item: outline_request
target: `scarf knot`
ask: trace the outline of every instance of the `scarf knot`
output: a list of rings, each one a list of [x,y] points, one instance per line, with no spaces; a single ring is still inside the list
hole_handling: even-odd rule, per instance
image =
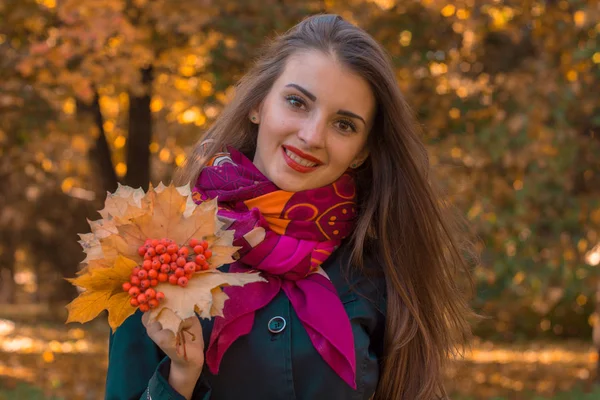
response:
[[[233,148],[229,148],[215,156],[201,172],[194,188],[194,200],[198,202],[218,197],[220,217],[232,222],[228,229],[234,230],[234,245],[239,246],[240,259],[230,266],[230,272],[261,271],[267,282],[251,284],[241,287],[228,287],[224,289],[229,298],[225,304],[222,317],[216,317],[206,355],[207,365],[212,373],[218,373],[220,363],[226,351],[235,340],[251,331],[256,311],[264,307],[283,289],[316,350],[330,367],[351,387],[356,388],[356,365],[353,334],[349,319],[333,285],[321,267],[322,263],[338,248],[342,240],[351,233],[356,219],[355,186],[352,174],[345,173],[333,183],[324,187],[297,192],[281,191],[261,173],[248,158]]]

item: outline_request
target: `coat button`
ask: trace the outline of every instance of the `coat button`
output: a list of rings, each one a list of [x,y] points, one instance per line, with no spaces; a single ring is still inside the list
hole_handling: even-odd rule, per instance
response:
[[[268,330],[272,333],[279,333],[283,331],[285,329],[286,325],[286,321],[283,317],[279,316],[276,316],[271,319],[268,323]]]

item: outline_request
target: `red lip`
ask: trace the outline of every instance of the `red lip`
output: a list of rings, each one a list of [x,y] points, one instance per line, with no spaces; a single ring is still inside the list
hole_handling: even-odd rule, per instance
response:
[[[318,164],[319,165],[323,164],[323,162],[316,158],[310,155],[304,153],[300,150],[292,146],[288,145],[283,145],[284,149],[286,149],[307,160]]]
[[[302,173],[306,173],[311,172],[317,168],[318,166],[309,167],[302,165],[298,163],[288,156],[286,152],[286,148],[282,146],[282,152],[284,159],[289,167],[298,172]]]

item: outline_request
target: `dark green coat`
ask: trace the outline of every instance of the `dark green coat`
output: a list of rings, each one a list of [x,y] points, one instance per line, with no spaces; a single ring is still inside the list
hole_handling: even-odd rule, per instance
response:
[[[385,320],[385,284],[375,265],[367,265],[364,273],[353,272],[344,267],[347,263],[349,250],[344,245],[322,265],[336,288],[351,321],[355,341],[357,390],[353,390],[328,366],[315,349],[285,294],[281,291],[269,305],[257,312],[252,331],[247,335],[240,338],[229,348],[223,357],[218,375],[213,375],[205,368],[195,388],[193,399],[201,400],[306,400],[369,399],[374,392],[378,381],[382,351]],[[141,322],[141,313],[137,312],[123,323],[110,339],[106,394],[106,400],[132,400],[136,399],[169,400],[184,400],[168,383],[170,361],[148,336]],[[273,334],[268,329],[268,322],[275,316],[284,317],[287,326],[281,333]],[[208,343],[212,327],[212,320],[201,320],[205,343]]]

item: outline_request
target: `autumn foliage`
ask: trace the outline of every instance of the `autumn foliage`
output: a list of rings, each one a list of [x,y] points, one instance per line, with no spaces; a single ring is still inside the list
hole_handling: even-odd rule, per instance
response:
[[[217,201],[213,200],[195,205],[189,187],[161,186],[151,187],[148,193],[121,185],[114,194],[108,194],[104,209],[100,211],[102,219],[90,222],[92,233],[80,235],[82,247],[86,253],[85,266],[78,277],[70,279],[71,283],[85,290],[67,306],[69,313],[68,322],[87,322],[94,318],[104,309],[108,310],[108,321],[113,331],[138,309],[150,313],[150,321],[156,320],[176,334],[180,332],[180,325],[183,320],[196,314],[205,318],[221,315],[227,296],[220,288],[225,285],[241,285],[264,280],[255,273],[223,273],[216,269],[220,266],[234,262],[232,256],[238,249],[232,245],[234,231],[227,230],[217,216]],[[197,244],[198,238],[204,242],[202,253],[210,252],[210,258],[203,259],[206,269],[192,261],[194,269],[184,272],[183,265],[197,256],[192,252],[189,256],[188,243]],[[152,270],[156,275],[162,266],[166,267],[165,275],[169,272],[178,279],[173,284],[164,279],[144,279]],[[180,249],[177,262],[165,261],[163,257],[171,257],[157,237],[164,238],[161,242],[173,244]],[[141,267],[153,261],[157,262],[155,266]],[[160,300],[155,297],[155,293],[161,293]]]

